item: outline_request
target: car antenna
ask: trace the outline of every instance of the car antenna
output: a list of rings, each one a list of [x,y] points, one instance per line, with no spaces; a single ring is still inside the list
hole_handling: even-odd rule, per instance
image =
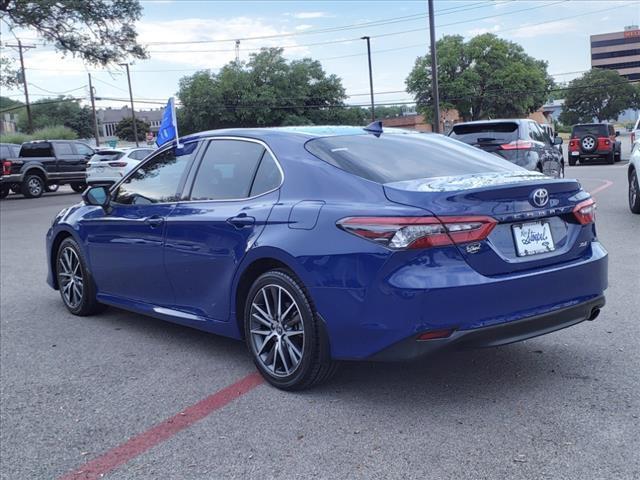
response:
[[[375,121],[364,127],[365,132],[371,133],[378,137],[383,133],[383,126],[381,121]]]

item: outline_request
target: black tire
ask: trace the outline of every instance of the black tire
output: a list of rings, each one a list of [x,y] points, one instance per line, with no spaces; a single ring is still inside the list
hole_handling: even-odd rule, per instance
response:
[[[629,206],[631,211],[636,214],[640,214],[640,180],[637,171],[634,170],[630,172],[629,179]]]
[[[59,185],[54,183],[46,185],[45,190],[46,192],[51,193],[55,192],[59,189]]]
[[[280,389],[291,391],[307,389],[329,379],[337,370],[337,362],[331,359],[328,339],[322,322],[303,284],[289,272],[284,270],[272,270],[260,276],[253,284],[245,300],[244,317],[244,329],[247,346],[259,371],[268,383]],[[278,294],[278,306],[290,302],[284,313],[295,307],[294,312],[279,318],[274,309],[274,317],[270,311],[268,317],[256,321],[254,313],[258,313],[257,317],[261,316],[255,306],[262,302],[263,312],[270,296],[276,306],[275,290]],[[285,342],[292,344],[290,338],[297,338],[295,347],[292,352]],[[288,336],[287,332],[295,333],[296,337]],[[269,366],[269,358],[273,359],[273,365]],[[289,373],[289,363],[294,370]],[[303,337],[300,344],[299,336],[301,332]],[[278,374],[278,360],[281,367]],[[299,352],[300,358],[295,361]]]
[[[17,183],[12,183],[14,184],[10,184],[10,189],[13,193],[17,194],[21,193],[21,184]]]
[[[70,185],[74,192],[78,193],[82,193],[87,188],[87,184],[85,183],[72,183]]]
[[[8,186],[1,186],[0,189],[0,199],[2,199],[6,198],[9,194],[10,189],[9,188]]]
[[[56,276],[61,297],[64,304],[72,314],[80,316],[86,316],[102,311],[105,307],[96,300],[96,288],[87,266],[86,260],[76,241],[69,237],[62,241],[56,253]],[[80,295],[76,295],[77,291],[73,289],[74,285],[72,287],[73,292],[72,296],[78,300],[77,303],[69,300],[66,295],[69,276],[64,272],[65,268],[65,263],[69,263],[67,255],[68,250],[72,251],[79,263],[78,267],[75,271],[81,274],[81,281],[79,285]],[[71,261],[69,266],[72,271],[75,264]],[[77,281],[74,281],[78,285]]]
[[[620,162],[621,160],[621,150],[620,152],[619,150],[615,152],[615,157],[614,161],[616,162]]]
[[[569,166],[575,166],[577,162],[575,158],[571,157],[570,156],[568,160]]]
[[[605,157],[607,163],[610,164],[614,164],[615,162],[615,152],[613,151]]]
[[[24,178],[21,187],[21,192],[25,197],[30,198],[36,198],[40,197],[44,193],[45,187],[45,182],[43,178],[39,175],[35,174],[27,174]]]

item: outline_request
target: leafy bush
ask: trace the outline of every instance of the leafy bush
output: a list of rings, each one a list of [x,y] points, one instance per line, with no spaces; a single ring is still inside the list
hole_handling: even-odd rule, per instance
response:
[[[33,134],[15,133],[4,134],[0,135],[0,141],[3,143],[14,143],[19,144],[33,140],[70,140],[77,139],[78,137],[75,131],[67,127],[61,126],[52,126],[39,129],[34,131]]]

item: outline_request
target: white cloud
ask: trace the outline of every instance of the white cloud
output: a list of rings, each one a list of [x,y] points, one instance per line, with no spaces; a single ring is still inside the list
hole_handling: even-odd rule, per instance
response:
[[[557,21],[533,26],[523,25],[518,28],[513,30],[509,30],[508,35],[515,38],[540,38],[544,36],[556,34],[562,34],[570,32],[578,31],[578,24],[576,20],[559,20]]]
[[[496,24],[490,27],[480,27],[468,30],[467,33],[468,36],[473,37],[479,35],[481,35],[487,33],[491,33],[499,31],[501,27],[499,24]]]
[[[231,40],[224,42],[196,43],[182,44],[179,42],[222,40],[247,37],[265,37],[288,33],[258,19],[246,17],[236,17],[225,19],[190,18],[166,21],[140,22],[137,27],[140,43],[149,44],[148,49],[152,59],[188,65],[200,68],[218,69],[235,58],[235,42]],[[241,58],[246,58],[248,52],[263,47],[277,46],[284,44],[294,46],[285,50],[287,56],[298,56],[308,54],[307,47],[295,47],[298,43],[295,38],[281,38],[265,38],[258,40],[242,40],[240,46]],[[154,42],[166,42],[170,40],[173,44],[153,45]]]
[[[312,11],[308,12],[299,12],[291,14],[294,18],[301,19],[311,19],[327,17],[329,16],[326,12],[318,11]]]
[[[306,24],[300,24],[302,25],[297,25],[294,30],[301,31],[307,30],[313,27],[314,26]]]

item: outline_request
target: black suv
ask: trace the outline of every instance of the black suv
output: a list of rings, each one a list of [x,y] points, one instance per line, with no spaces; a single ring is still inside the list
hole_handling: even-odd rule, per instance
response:
[[[613,125],[605,123],[593,123],[591,124],[582,124],[574,125],[572,131],[569,146],[569,165],[573,166],[578,162],[583,163],[588,160],[604,160],[610,164],[621,160],[621,142],[617,139],[619,132],[615,131]]]
[[[536,170],[556,178],[564,176],[564,161],[561,151],[556,147],[562,144],[562,139],[556,135],[553,139],[536,121],[528,119],[510,119],[508,120],[487,120],[459,123],[453,126],[449,136],[463,142],[500,156],[513,163],[530,170]]]
[[[82,192],[86,187],[86,163],[96,151],[82,142],[63,140],[25,142],[22,146],[18,156],[2,160],[2,168],[0,178],[0,198],[6,197],[10,190],[18,190],[25,196],[31,198],[39,197],[46,191],[49,185],[69,184],[75,192]]]

